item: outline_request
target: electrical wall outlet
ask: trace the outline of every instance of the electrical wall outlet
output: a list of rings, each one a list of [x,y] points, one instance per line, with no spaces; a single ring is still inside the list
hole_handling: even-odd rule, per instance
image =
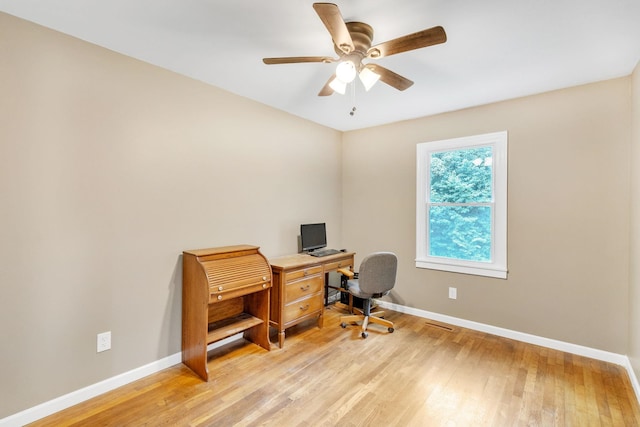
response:
[[[457,299],[457,288],[453,287],[449,287],[449,298],[452,299]]]
[[[101,352],[112,349],[111,348],[111,331],[100,333],[97,336],[97,352]]]

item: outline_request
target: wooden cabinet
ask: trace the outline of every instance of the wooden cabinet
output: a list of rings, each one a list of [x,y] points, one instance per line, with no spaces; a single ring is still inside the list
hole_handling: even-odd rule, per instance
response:
[[[183,251],[182,345],[182,361],[205,381],[209,380],[207,361],[207,345],[236,334],[243,332],[244,338],[268,350],[270,346],[268,334],[270,289],[272,281],[271,269],[267,260],[259,251],[259,247],[247,245]]]
[[[353,268],[354,258],[354,253],[341,253],[324,257],[313,257],[306,254],[298,254],[270,259],[273,278],[273,285],[271,289],[271,295],[270,324],[278,329],[278,338],[279,346],[283,348],[286,329],[306,320],[317,318],[319,328],[323,327],[323,318],[326,287],[328,282],[328,273],[341,268]]]
[[[282,317],[285,324],[293,322],[301,318],[314,313],[318,313],[322,309],[323,293],[323,287],[324,283],[321,266],[316,266],[309,268],[285,273],[284,281],[283,304],[283,312]]]

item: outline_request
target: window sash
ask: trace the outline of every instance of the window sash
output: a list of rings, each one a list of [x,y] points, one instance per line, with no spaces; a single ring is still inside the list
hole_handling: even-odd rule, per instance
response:
[[[428,255],[439,258],[448,258],[463,261],[469,261],[487,263],[495,259],[495,246],[494,237],[495,223],[494,219],[495,205],[494,203],[470,203],[466,204],[460,203],[451,204],[447,203],[427,203],[426,210],[426,224],[432,224],[432,207],[471,207],[488,208],[489,216],[489,238],[491,242],[488,256],[481,260],[473,260],[468,257],[462,258],[461,257],[440,255],[434,254],[434,248],[432,244],[432,234],[433,228],[429,227],[429,231],[426,235],[426,246]]]

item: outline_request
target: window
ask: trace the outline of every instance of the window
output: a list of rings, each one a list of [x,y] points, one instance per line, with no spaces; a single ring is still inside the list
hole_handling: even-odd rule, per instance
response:
[[[416,267],[502,278],[507,277],[507,131],[488,134],[417,144],[417,185],[416,230],[417,234]]]

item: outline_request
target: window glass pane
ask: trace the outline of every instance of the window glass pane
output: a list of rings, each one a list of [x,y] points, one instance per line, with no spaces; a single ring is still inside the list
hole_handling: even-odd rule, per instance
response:
[[[471,148],[432,153],[430,157],[430,202],[435,203],[481,203],[493,201],[492,186],[492,146]]]
[[[429,256],[450,258],[474,261],[491,262],[491,206],[429,206]]]

